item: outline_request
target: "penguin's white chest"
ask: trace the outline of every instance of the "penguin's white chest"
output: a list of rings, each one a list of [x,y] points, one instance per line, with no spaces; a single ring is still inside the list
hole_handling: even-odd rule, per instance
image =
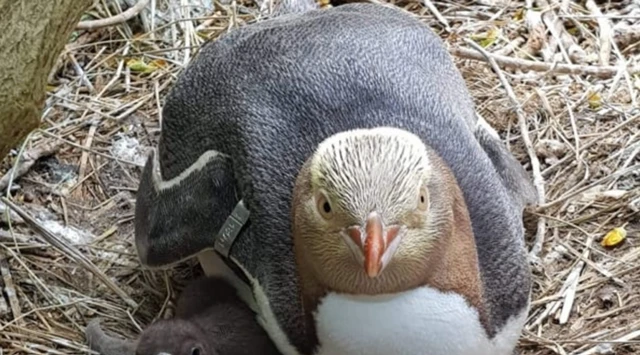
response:
[[[362,354],[373,355],[401,354],[406,355],[512,355],[526,318],[526,312],[510,321],[496,337],[489,339],[479,321],[478,312],[467,304],[462,296],[452,293],[443,293],[427,286],[409,291],[391,295],[369,296],[356,296],[332,293],[324,297],[315,314],[317,331],[320,344],[316,355]]]

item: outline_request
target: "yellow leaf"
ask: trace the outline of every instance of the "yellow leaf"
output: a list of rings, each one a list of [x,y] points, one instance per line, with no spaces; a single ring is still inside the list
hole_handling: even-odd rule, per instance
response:
[[[141,60],[136,59],[132,59],[127,62],[127,65],[131,70],[144,73],[150,73],[156,70],[158,68],[149,65],[145,63]]]
[[[514,15],[513,19],[516,21],[520,21],[524,19],[525,11],[525,9],[523,8],[519,8]]]
[[[626,238],[627,234],[626,230],[622,227],[619,227],[612,230],[605,235],[600,244],[604,247],[611,247],[615,246],[619,244]]]
[[[499,34],[499,30],[497,28],[493,28],[484,33],[479,34],[475,35],[472,35],[472,39],[479,43],[483,48],[489,47],[491,45],[495,42]]]
[[[588,99],[589,105],[591,109],[595,110],[599,109],[602,105],[602,103],[601,96],[597,93],[593,93],[589,95]]]

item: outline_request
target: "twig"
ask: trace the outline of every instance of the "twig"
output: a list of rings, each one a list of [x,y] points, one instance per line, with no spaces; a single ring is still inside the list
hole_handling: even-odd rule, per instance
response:
[[[1,296],[3,291],[3,288],[0,284],[0,317],[4,317],[9,314],[10,310],[9,311],[9,306],[6,302],[5,298]]]
[[[544,180],[541,174],[540,163],[530,138],[525,116],[523,111],[510,84],[508,82],[494,58],[480,46],[471,40],[465,39],[465,42],[477,50],[489,62],[504,88],[509,98],[513,104],[517,115],[521,133],[532,167],[535,187],[537,192],[538,205],[545,204],[545,193]],[[536,260],[544,242],[544,237],[546,230],[546,220],[543,216],[538,219],[537,231],[535,239],[535,243],[531,251],[531,256]]]
[[[68,243],[66,243],[43,226],[32,216],[8,199],[2,197],[1,201],[23,218],[27,224],[43,237],[44,240],[59,250],[68,257],[83,265],[86,269],[102,280],[104,284],[112,290],[126,302],[130,306],[134,308],[138,307],[137,303],[132,299],[97,267],[82,253]]]
[[[92,144],[95,133],[97,129],[97,124],[91,124],[87,137],[85,141],[84,146],[87,150],[83,150],[80,161],[78,176],[78,180],[82,181],[86,173],[86,166],[89,155],[88,151],[91,149]],[[77,198],[82,197],[82,188],[81,186],[73,192],[73,196]]]
[[[83,69],[79,64],[72,53],[67,53],[67,54],[73,65],[79,77],[81,82],[87,86],[92,93],[95,93],[95,89],[87,77],[86,73]]]
[[[599,52],[600,64],[604,66],[609,65],[612,46],[611,39],[612,41],[612,31],[610,23],[608,19],[603,17],[601,11],[597,5],[594,0],[586,0],[586,7],[597,20],[599,29],[599,39],[600,45]]]
[[[25,153],[19,164],[7,172],[0,180],[0,192],[6,189],[12,179],[14,180],[26,174],[38,160],[44,157],[49,156],[57,152],[62,144],[58,142],[54,142],[54,143],[41,146],[25,152]]]
[[[54,134],[48,132],[44,130],[39,130],[42,134],[56,139],[74,147],[82,150],[86,150],[94,154],[110,159],[123,163],[131,165],[140,167],[144,167],[144,164],[140,164],[138,163],[125,160],[97,151],[90,149],[88,149],[81,145],[70,141]]]
[[[442,15],[439,11],[431,1],[432,0],[422,0],[423,3],[440,23],[444,26],[446,31],[451,34],[452,30],[448,22]]]
[[[21,317],[21,311],[19,302],[17,298],[17,294],[12,278],[10,271],[9,265],[7,261],[6,254],[2,253],[0,256],[0,270],[4,283],[4,291],[7,298],[8,298],[14,320],[19,320]]]
[[[493,54],[487,56],[470,49],[457,47],[450,50],[452,54],[460,58],[484,61],[489,61],[489,58],[493,59],[496,63],[504,67],[525,70],[563,74],[586,75],[592,75],[604,79],[614,77],[621,68],[614,66],[595,66],[568,64],[554,64],[514,58]],[[628,68],[631,75],[640,73],[640,66],[633,66]]]
[[[640,164],[637,164],[630,167],[625,168],[617,171],[616,172],[599,179],[586,186],[576,190],[567,193],[550,202],[546,203],[539,204],[537,207],[538,210],[543,210],[556,205],[563,202],[592,188],[609,180],[611,180],[629,173],[640,170]]]
[[[565,248],[577,257],[587,265],[620,287],[626,287],[626,283],[621,279],[616,277],[609,271],[598,265],[594,262],[589,259],[585,249],[585,253],[581,254],[571,246],[566,243],[561,243]],[[586,243],[590,248],[594,240],[589,239]]]
[[[640,337],[640,330],[637,330],[633,332],[621,337],[614,340],[610,343],[621,343],[628,342],[635,339]],[[599,354],[601,349],[601,345],[600,345],[593,347],[588,350],[578,354],[576,355],[588,355]]]
[[[24,235],[16,233],[12,233],[2,230],[0,230],[0,242],[5,242],[12,243],[16,242],[23,243],[29,243],[29,236]]]
[[[512,53],[513,52],[522,45],[525,41],[526,40],[522,37],[518,37],[509,43],[504,47],[493,52],[494,55],[499,55],[506,56]]]
[[[127,21],[138,15],[148,4],[150,0],[139,0],[139,2],[125,11],[115,16],[103,19],[95,20],[84,21],[80,22],[76,25],[76,29],[88,30],[97,28],[110,26],[122,23]]]
[[[562,325],[568,321],[575,299],[576,291],[579,283],[580,275],[586,263],[584,260],[579,260],[567,278],[569,286],[566,293],[559,319],[559,323]],[[591,235],[587,241],[587,244],[584,251],[582,255],[582,259],[588,259],[590,253],[590,249],[592,244],[595,237],[594,235]]]
[[[537,0],[536,2],[540,7],[545,8],[542,18],[544,23],[549,30],[551,38],[548,42],[548,48],[547,58],[553,60],[556,53],[556,47],[558,47],[562,56],[568,63],[576,62],[584,62],[586,54],[582,48],[576,44],[571,35],[569,35],[562,21],[558,17],[553,6],[551,6],[547,0]]]
[[[635,116],[634,116],[607,131],[602,134],[596,139],[594,139],[587,143],[582,146],[580,150],[584,151],[589,148],[600,142],[605,138],[618,131],[630,125],[636,121],[640,119],[640,114]],[[543,176],[547,175],[553,171],[557,168],[561,166],[570,159],[576,158],[571,155],[567,155],[561,159],[553,165],[549,167],[543,172]],[[540,205],[537,209],[541,209]]]

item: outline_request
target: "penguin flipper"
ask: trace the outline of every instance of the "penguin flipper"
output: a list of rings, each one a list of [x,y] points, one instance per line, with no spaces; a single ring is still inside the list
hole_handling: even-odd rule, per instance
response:
[[[139,258],[142,264],[149,267],[158,267],[176,263],[193,256],[206,249],[213,248],[218,232],[239,201],[235,191],[236,182],[230,157],[216,151],[206,151],[190,166],[170,180],[162,180],[158,158],[158,153],[154,150],[149,157],[143,171],[138,189],[135,216],[135,242]]]
[[[506,188],[515,204],[521,209],[526,206],[535,204],[538,198],[536,190],[529,175],[513,155],[501,141],[496,132],[481,118],[479,118],[474,133],[475,136],[480,145],[492,162],[501,179],[503,184]]]

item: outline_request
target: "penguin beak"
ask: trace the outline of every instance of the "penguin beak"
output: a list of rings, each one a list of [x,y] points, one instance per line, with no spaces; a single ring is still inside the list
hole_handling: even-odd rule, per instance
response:
[[[379,276],[391,260],[396,251],[400,241],[399,234],[400,226],[394,225],[385,227],[382,220],[377,212],[372,212],[368,215],[364,228],[359,225],[348,227],[344,236],[345,240],[350,247],[356,258],[363,264],[364,270],[371,279]]]

